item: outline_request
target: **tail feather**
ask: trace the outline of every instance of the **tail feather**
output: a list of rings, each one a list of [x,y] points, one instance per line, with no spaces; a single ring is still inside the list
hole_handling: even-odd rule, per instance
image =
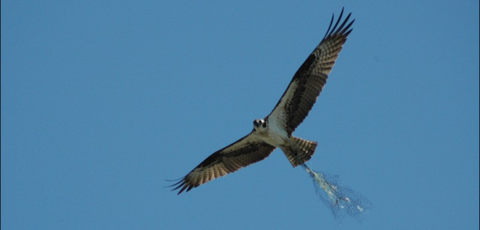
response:
[[[290,146],[286,147],[281,147],[281,148],[293,167],[295,167],[304,163],[310,159],[313,155],[317,146],[317,142],[312,141],[308,141],[300,138],[294,137],[292,135],[291,139]]]

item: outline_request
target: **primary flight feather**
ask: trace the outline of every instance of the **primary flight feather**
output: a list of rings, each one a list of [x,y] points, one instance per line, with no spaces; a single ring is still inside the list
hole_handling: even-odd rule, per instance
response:
[[[351,13],[341,22],[343,14],[343,9],[333,28],[334,17],[332,17],[329,27],[323,39],[297,71],[281,98],[270,114],[263,119],[257,119],[253,121],[253,130],[242,138],[228,146],[213,153],[173,186],[175,190],[179,189],[178,195],[199,186],[216,178],[221,177],[266,158],[278,147],[282,150],[293,167],[303,164],[312,157],[318,142],[303,140],[292,135],[295,130],[303,121],[310,111],[323,88],[335,62],[352,29],[350,28],[355,20],[349,21]]]

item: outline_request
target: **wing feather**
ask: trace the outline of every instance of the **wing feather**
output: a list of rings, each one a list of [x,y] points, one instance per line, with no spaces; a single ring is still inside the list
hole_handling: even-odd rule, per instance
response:
[[[172,186],[175,186],[174,190],[180,189],[178,194],[180,194],[184,191],[188,192],[190,190],[219,177],[221,177],[254,163],[264,159],[269,156],[271,152],[276,148],[264,142],[251,133],[223,149],[217,151],[208,157],[183,178]]]
[[[301,124],[313,106],[327,81],[328,75],[331,71],[340,52],[347,39],[352,30],[350,28],[355,20],[348,23],[351,13],[346,17],[344,21],[340,24],[343,14],[343,9],[332,29],[334,18],[333,15],[328,29],[324,37],[320,43],[297,71],[283,95],[271,113],[267,117],[267,119],[275,119],[283,125],[289,135],[294,132],[297,127]]]

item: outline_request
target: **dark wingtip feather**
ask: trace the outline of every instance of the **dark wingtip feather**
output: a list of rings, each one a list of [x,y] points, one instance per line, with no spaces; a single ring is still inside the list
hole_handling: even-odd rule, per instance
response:
[[[334,15],[333,13],[330,24],[323,38],[324,39],[328,36],[334,19]]]
[[[339,25],[342,20],[343,15],[344,11],[344,6],[334,26],[332,27],[334,19],[334,13],[332,16],[331,22],[323,39],[325,40],[326,38],[339,34],[346,36],[353,30],[350,28],[355,21],[355,19],[354,19],[347,25],[346,25],[350,18],[352,13],[349,13],[340,26]]]
[[[342,10],[338,18],[336,24],[335,22],[335,26],[332,28],[332,32],[335,31],[343,16],[344,11],[343,7]]]
[[[186,185],[185,178],[184,176],[183,178],[175,180],[166,180],[169,181],[175,181],[177,182],[171,185],[165,187],[175,187],[170,191],[174,191],[180,189],[180,191],[176,194],[179,195],[188,187],[191,187],[188,185]],[[191,188],[187,190],[187,191],[191,189]]]
[[[178,188],[182,187],[178,193],[176,194],[179,195],[187,188],[188,188],[186,192],[187,192],[192,188],[189,186],[185,185],[185,183],[183,183],[176,188],[174,189],[180,189]]]

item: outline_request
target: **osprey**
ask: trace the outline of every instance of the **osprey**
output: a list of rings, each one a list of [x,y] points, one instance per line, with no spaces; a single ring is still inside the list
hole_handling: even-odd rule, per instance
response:
[[[302,165],[312,157],[317,146],[317,142],[305,140],[292,135],[295,130],[303,121],[313,106],[323,87],[348,36],[352,32],[351,26],[355,20],[348,23],[351,13],[347,16],[345,20],[340,24],[343,13],[343,8],[340,15],[332,29],[334,17],[333,15],[330,25],[323,39],[297,71],[283,95],[270,114],[263,119],[257,119],[253,121],[253,130],[247,135],[230,145],[213,153],[179,181],[173,185],[175,190],[180,189],[178,194],[190,190],[214,179],[236,171],[241,168],[265,159],[279,146],[293,167]]]

